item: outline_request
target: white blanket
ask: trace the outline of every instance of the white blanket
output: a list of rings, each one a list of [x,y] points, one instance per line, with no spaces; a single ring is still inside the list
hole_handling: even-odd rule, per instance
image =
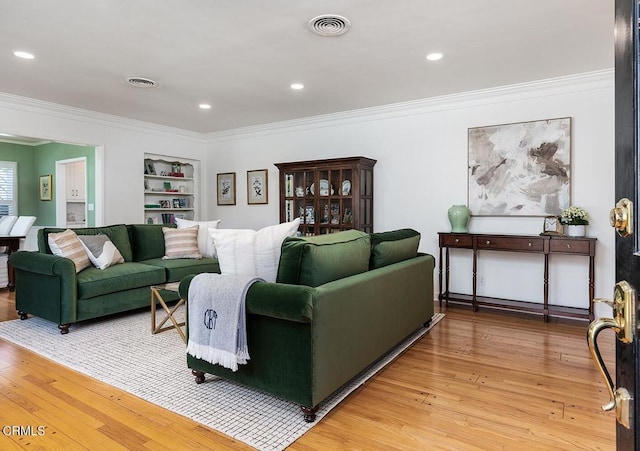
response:
[[[250,357],[247,345],[245,303],[247,291],[252,284],[263,279],[251,276],[224,275],[209,273],[204,273],[195,276],[190,284],[188,299],[188,324],[189,336],[187,348],[187,352],[197,358],[237,371],[239,364],[246,364]]]

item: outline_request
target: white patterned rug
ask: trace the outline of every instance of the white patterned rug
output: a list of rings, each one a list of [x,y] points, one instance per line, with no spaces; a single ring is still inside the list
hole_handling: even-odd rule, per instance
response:
[[[0,322],[0,337],[31,350],[52,360],[214,429],[261,450],[275,450],[284,449],[299,438],[350,393],[360,386],[422,336],[445,316],[441,313],[436,313],[429,328],[418,331],[390,353],[338,391],[330,398],[320,405],[315,423],[306,423],[298,405],[268,395],[221,379],[210,380],[210,374],[205,384],[197,385],[186,364],[185,345],[176,331],[171,330],[155,335],[151,335],[149,312],[140,312],[103,320],[72,325],[70,333],[62,336],[54,323],[34,317],[24,321],[18,320]],[[184,315],[184,308],[177,316]]]

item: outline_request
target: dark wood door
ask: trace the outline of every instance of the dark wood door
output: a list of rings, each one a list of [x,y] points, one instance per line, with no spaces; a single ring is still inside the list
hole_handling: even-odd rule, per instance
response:
[[[639,176],[638,165],[640,161],[638,141],[640,115],[639,104],[639,76],[638,65],[640,61],[638,54],[640,50],[638,35],[638,0],[616,0],[615,5],[615,154],[616,161],[615,178],[616,201],[625,198],[630,200],[638,211],[638,202]],[[629,344],[620,339],[616,339],[616,388],[624,387],[629,393],[629,422],[627,426],[617,422],[616,444],[618,450],[638,450],[640,446],[640,372],[639,355],[640,349],[637,325],[633,325],[635,337]],[[637,214],[632,212],[629,219],[633,222],[635,230],[627,236],[616,235],[616,282],[626,281],[637,290],[640,286],[640,242],[637,227],[639,223]],[[634,293],[633,304],[637,319],[637,308],[639,304]]]

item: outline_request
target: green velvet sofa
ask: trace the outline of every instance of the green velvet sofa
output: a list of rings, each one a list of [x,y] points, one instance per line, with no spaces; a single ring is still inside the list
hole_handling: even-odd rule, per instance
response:
[[[162,260],[165,251],[163,225],[120,225],[73,229],[79,235],[106,234],[124,257],[125,262],[101,270],[92,266],[76,273],[74,263],[69,259],[53,255],[48,243],[48,234],[65,231],[59,228],[43,228],[38,231],[38,251],[13,253],[8,261],[15,271],[15,291],[16,307],[22,320],[31,314],[57,323],[62,334],[68,333],[70,324],[86,320],[150,306],[150,286],[179,281],[187,275],[205,272],[221,272],[216,258]],[[164,296],[167,301],[178,300],[178,293],[166,291]]]
[[[287,238],[283,244],[276,283],[258,282],[249,287],[246,300],[248,345],[250,360],[235,372],[187,354],[187,362],[199,384],[205,381],[205,372],[272,394],[300,405],[306,422],[315,421],[318,405],[335,391],[418,329],[429,324],[434,313],[433,256],[417,252],[420,235],[410,228],[396,231],[370,234],[354,230],[306,238]],[[188,300],[189,288],[193,275],[181,280],[179,291],[182,297]]]

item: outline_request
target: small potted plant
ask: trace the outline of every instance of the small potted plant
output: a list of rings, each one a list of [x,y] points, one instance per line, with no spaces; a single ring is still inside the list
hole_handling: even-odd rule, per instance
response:
[[[575,237],[584,237],[586,233],[586,225],[588,225],[588,214],[582,207],[571,206],[562,211],[561,222],[567,226],[567,235]]]

